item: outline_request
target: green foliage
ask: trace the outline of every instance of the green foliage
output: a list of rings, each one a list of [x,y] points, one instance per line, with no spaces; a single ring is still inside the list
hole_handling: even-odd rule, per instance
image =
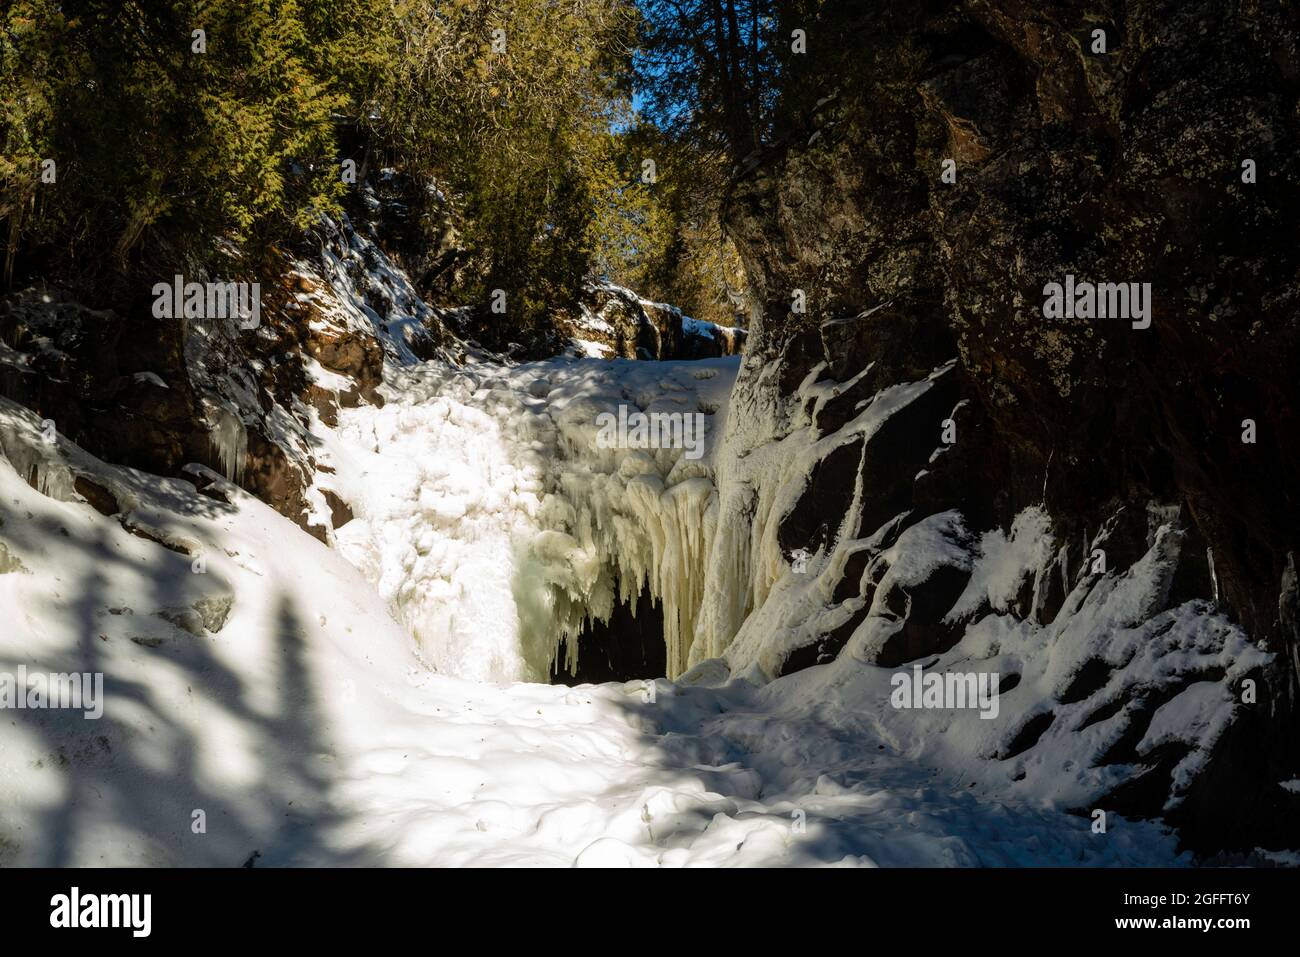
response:
[[[725,189],[725,172],[719,160],[699,150],[690,140],[671,137],[652,124],[642,121],[611,140],[614,163],[625,170],[614,188],[597,207],[598,215],[592,226],[597,271],[653,299],[673,303],[693,317],[727,325],[736,324],[744,279],[738,256],[721,229],[717,214],[718,199]],[[656,181],[647,185],[641,178],[643,160],[654,160]]]
[[[69,27],[55,0],[29,0],[15,3],[6,11],[0,30],[0,220],[7,223],[5,270],[6,281],[12,273],[14,259],[27,219],[32,215],[42,159],[50,155],[54,107],[52,100],[57,94],[57,84],[51,73],[58,58],[57,45]]]
[[[351,86],[379,64],[353,58],[357,49],[370,47],[356,23],[357,4],[320,0],[216,0],[168,3],[107,0],[21,0],[9,6],[0,25],[0,98],[5,104],[0,131],[0,210],[9,220],[9,257],[22,245],[46,252],[47,268],[92,279],[98,271],[125,272],[150,260],[208,262],[224,238],[260,250],[310,220],[314,210],[333,208],[342,190],[334,160],[333,115],[354,106]],[[57,184],[40,184],[32,165],[45,157],[57,162]],[[196,52],[193,30],[205,33],[206,52]]]
[[[451,302],[487,305],[495,288],[507,291],[507,318],[492,316],[502,340],[548,329],[549,313],[574,301],[585,277],[596,273],[675,302],[701,318],[731,321],[738,266],[717,225],[716,200],[725,181],[723,161],[699,139],[670,136],[632,113],[633,49],[646,28],[633,0],[13,0],[0,13],[0,237],[5,243],[6,279],[81,282],[89,300],[140,287],[132,277],[218,264],[227,249],[254,258],[300,236],[320,212],[336,211],[347,189],[339,174],[340,141],[364,167],[393,166],[408,175],[427,211],[425,247],[444,244],[447,202],[455,206],[457,262],[443,291]],[[57,163],[57,183],[40,183],[41,161]],[[641,181],[646,158],[657,163],[657,183]],[[193,31],[202,29],[207,48],[197,53]]]
[[[617,148],[611,128],[627,110],[630,45],[635,34],[635,10],[629,0],[480,0],[441,4],[401,2],[396,7],[402,51],[381,89],[379,110],[372,123],[379,141],[417,178],[435,180],[463,201],[465,227],[460,238],[473,265],[454,294],[465,301],[485,304],[495,288],[508,292],[510,326],[526,331],[546,326],[546,312],[573,299],[592,263],[602,225],[615,223],[607,206],[617,201]]]

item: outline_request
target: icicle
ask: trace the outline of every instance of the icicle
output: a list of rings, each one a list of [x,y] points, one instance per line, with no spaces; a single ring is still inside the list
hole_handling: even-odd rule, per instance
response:
[[[221,472],[225,478],[238,484],[243,478],[247,448],[247,434],[242,419],[225,409],[219,409],[217,416],[217,422],[209,434],[209,440],[217,457]]]
[[[57,444],[42,434],[43,423],[39,427],[34,418],[26,422],[19,419],[0,420],[0,456],[8,459],[16,472],[41,494],[59,501],[71,501],[75,499],[74,476]]]

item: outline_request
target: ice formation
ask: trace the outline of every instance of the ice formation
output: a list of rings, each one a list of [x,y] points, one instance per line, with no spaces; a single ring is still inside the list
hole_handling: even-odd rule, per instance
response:
[[[925,760],[900,748],[893,728],[882,728],[845,675],[818,668],[759,689],[742,682],[717,688],[657,681],[652,704],[642,682],[571,688],[530,683],[501,687],[432,674],[378,594],[344,558],[209,469],[192,467],[222,499],[201,495],[186,480],[153,476],[101,463],[61,438],[47,448],[32,414],[0,398],[0,537],[13,560],[0,563],[0,601],[15,612],[0,631],[0,667],[103,673],[105,714],[95,722],[57,711],[22,711],[0,724],[0,754],[23,773],[0,775],[0,863],[9,866],[236,866],[240,865],[555,866],[1130,864],[1187,863],[1156,823],[1114,821],[1104,842],[1059,809],[1004,794],[945,787]],[[43,496],[15,470],[38,456],[47,472],[89,475],[123,504],[123,516],[104,516],[78,499]],[[185,545],[181,551],[127,530],[140,523]],[[208,812],[208,833],[191,832],[195,808]],[[395,446],[390,464],[397,471],[413,446]],[[192,571],[199,554],[206,558],[205,574]]]
[[[358,518],[337,533],[340,549],[381,586],[438,670],[484,681],[545,680],[561,640],[578,635],[585,619],[608,620],[617,601],[632,603],[643,588],[664,605],[670,674],[685,670],[702,593],[703,566],[712,544],[715,504],[711,452],[736,359],[641,365],[630,361],[564,361],[506,366],[473,363],[461,368],[434,362],[395,372],[384,406],[345,410],[321,456],[333,470],[328,481],[354,505]],[[601,448],[598,415],[630,403],[645,411],[700,412],[706,421],[702,457],[688,460],[685,449]],[[576,642],[568,642],[569,666],[576,665]]]
[[[242,481],[247,451],[247,434],[245,426],[239,415],[225,408],[218,407],[213,414],[214,423],[209,434],[209,439],[223,475],[226,479],[237,483]]]
[[[386,346],[385,405],[341,410],[337,430],[316,425],[318,461],[328,467],[327,485],[351,504],[357,518],[334,534],[339,547],[379,588],[437,670],[482,681],[546,680],[562,640],[577,636],[586,621],[608,621],[617,601],[633,605],[643,589],[663,605],[669,677],[682,673],[690,663],[716,529],[715,450],[725,428],[727,402],[739,358],[655,363],[564,359],[514,365],[466,348],[463,364],[417,360],[407,340],[430,317],[430,309],[376,245],[344,224],[325,223],[324,284],[311,298],[317,311],[345,328],[369,330]],[[704,423],[702,448],[602,448],[600,418],[632,412],[698,415]],[[576,667],[577,641],[567,641],[565,667]]]
[[[258,851],[260,864],[1115,864],[1187,863],[1161,824],[1113,819],[1103,842],[1070,809],[1089,806],[1157,754],[1173,754],[1167,808],[1178,808],[1236,714],[1232,685],[1266,658],[1209,600],[1169,605],[1170,579],[1184,541],[1174,510],[1151,510],[1147,550],[1125,569],[1066,568],[1045,511],[1029,507],[1005,527],[974,535],[959,512],[883,517],[879,529],[859,527],[873,500],[874,475],[857,473],[841,523],[795,561],[781,550],[780,525],[802,498],[817,461],[875,436],[942,392],[951,367],[876,390],[824,435],[815,423],[830,402],[861,380],[833,384],[814,368],[789,401],[770,401],[779,364],[759,357],[668,363],[563,359],[516,365],[471,353],[463,364],[417,360],[409,346],[423,315],[408,282],[366,238],[342,230],[323,254],[330,281],[310,295],[328,321],[379,336],[388,357],[383,403],[341,410],[336,428],[305,410],[319,486],[346,500],[356,517],[332,531],[330,549],[210,469],[186,466],[204,488],[98,462],[13,403],[0,399],[0,604],[19,611],[0,637],[0,664],[105,673],[105,718],[92,729],[40,712],[0,725],[0,751],[25,773],[0,777],[0,864],[239,864]],[[892,669],[875,663],[899,627],[880,594],[918,587],[943,566],[970,576],[948,615],[957,641],[923,663],[936,673],[983,668],[1004,677],[996,720],[968,711],[889,708]],[[663,604],[670,681],[564,688],[518,681],[544,681],[559,642],[644,589]],[[681,449],[601,448],[598,416],[620,408],[705,415],[705,455],[693,461]],[[781,676],[790,652],[837,627],[849,632],[835,660]],[[831,600],[850,560],[866,551],[877,595]],[[242,459],[238,418],[227,410],[214,439],[228,475]],[[211,378],[240,410],[252,396],[244,377],[213,365]],[[121,513],[103,516],[76,493],[79,475],[111,493]],[[220,809],[222,825],[202,841],[189,840],[190,812],[198,808]],[[1065,599],[1050,625],[1031,613],[1057,580]],[[1105,664],[1105,681],[1077,690],[1090,661]],[[304,362],[312,382],[340,389],[334,373]],[[1138,737],[1128,719],[1145,704],[1151,712]],[[218,350],[193,355],[192,373]]]

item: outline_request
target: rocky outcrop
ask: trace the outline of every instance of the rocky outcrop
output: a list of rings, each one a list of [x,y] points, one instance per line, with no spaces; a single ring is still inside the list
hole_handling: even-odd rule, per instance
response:
[[[279,259],[267,270],[275,280],[262,281],[258,322],[247,328],[226,318],[155,318],[148,295],[122,310],[92,310],[54,290],[26,290],[0,299],[0,393],[35,411],[52,429],[100,457],[161,475],[179,475],[187,462],[206,465],[239,484],[322,540],[329,539],[329,516],[339,514],[312,489],[316,465],[310,438],[312,412],[331,425],[340,408],[384,401],[376,389],[382,383],[386,351],[403,360],[434,354],[440,342],[458,342],[441,324],[439,316],[408,289],[405,278],[384,264],[376,246],[352,233],[347,223],[323,225],[321,261]]]
[[[191,457],[197,448],[192,425],[198,417],[198,401],[185,374],[180,335],[159,334],[158,320],[136,321],[113,310],[93,310],[64,297],[59,290],[32,289],[8,295],[0,304],[0,388],[5,396],[36,411],[54,429],[95,452],[112,449],[122,463],[169,473]]]
[[[578,354],[592,357],[652,360],[699,359],[737,354],[742,350],[746,336],[745,329],[720,326],[686,317],[677,307],[644,299],[631,290],[608,282],[592,282],[585,285],[575,315],[558,317],[557,328],[573,344]]]
[[[1186,750],[1136,751],[1174,686],[1133,691],[1089,719],[1125,721],[1124,742],[1096,760],[1139,769],[1109,804],[1123,813],[1170,816],[1198,849],[1296,844],[1300,806],[1277,782],[1298,776],[1297,715],[1300,644],[1295,608],[1296,496],[1290,477],[1300,472],[1294,429],[1300,324],[1300,252],[1292,237],[1300,206],[1300,13],[1285,3],[1062,2],[1046,9],[1012,0],[918,5],[915,19],[879,23],[844,85],[787,138],[740,171],[727,202],[727,223],[753,284],[756,309],[733,406],[765,410],[762,429],[729,423],[731,454],[750,490],[731,509],[738,518],[775,507],[784,549],[829,550],[837,536],[861,541],[825,581],[839,607],[765,666],[776,673],[827,661],[853,647],[888,667],[944,653],[953,641],[950,616],[966,572],[948,562],[886,594],[890,547],[928,517],[955,509],[970,532],[1009,527],[1030,506],[1043,508],[1059,551],[1025,574],[1004,609],[963,610],[966,624],[996,611],[1054,631],[1058,644],[1081,640],[1059,624],[1151,556],[1158,526],[1179,538],[1142,613],[1147,621],[1197,600],[1239,624],[1269,660],[1252,672],[1259,699],[1234,705],[1234,721],[1185,793],[1171,799]],[[834,434],[891,385],[912,382],[954,358],[943,402],[853,445],[827,444],[801,494],[784,497],[740,466],[750,450],[790,435],[809,410],[820,435]],[[1150,283],[1150,315],[1045,315],[1049,283]],[[1095,663],[1000,751],[999,760],[1032,753],[1042,740],[1088,728],[1088,719],[1062,729],[1061,707],[1097,693],[1121,668],[1112,661]],[[852,531],[840,528],[855,486],[882,505]],[[748,615],[759,609],[776,572],[755,561]],[[716,652],[745,619],[733,612],[705,625]],[[1090,570],[1100,548],[1105,571]]]

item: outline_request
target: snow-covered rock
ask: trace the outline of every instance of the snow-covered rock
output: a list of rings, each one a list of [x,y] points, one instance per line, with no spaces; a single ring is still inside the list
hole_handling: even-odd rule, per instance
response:
[[[591,280],[584,286],[575,316],[556,316],[559,330],[570,339],[572,355],[591,358],[624,358],[650,360],[700,359],[738,354],[742,350],[746,334],[743,328],[721,326],[686,316],[675,306],[646,299],[630,289],[605,280]]]

